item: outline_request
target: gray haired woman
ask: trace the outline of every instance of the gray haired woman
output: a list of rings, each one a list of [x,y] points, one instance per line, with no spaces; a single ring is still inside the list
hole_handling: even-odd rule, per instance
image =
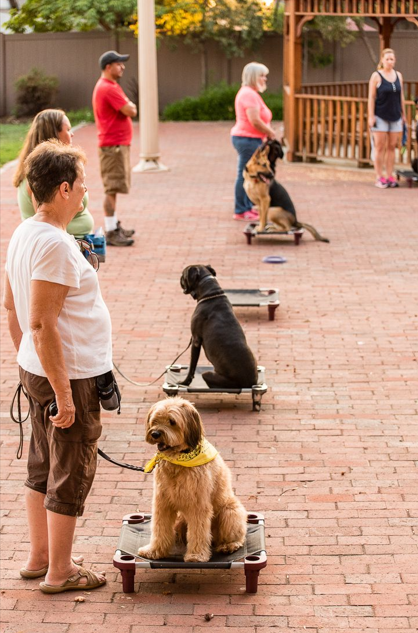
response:
[[[258,220],[258,213],[252,210],[252,203],[246,194],[243,187],[243,169],[257,148],[265,139],[273,139],[277,136],[271,126],[272,112],[266,105],[260,94],[266,90],[269,70],[265,65],[255,62],[251,62],[244,67],[242,75],[242,85],[235,98],[236,123],[231,130],[231,137],[232,143],[238,154],[238,170],[235,185],[235,204],[234,219],[239,220],[251,221]]]

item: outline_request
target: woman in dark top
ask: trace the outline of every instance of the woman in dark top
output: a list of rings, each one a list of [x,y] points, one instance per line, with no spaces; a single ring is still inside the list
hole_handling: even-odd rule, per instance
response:
[[[393,49],[383,49],[378,69],[372,74],[369,84],[368,109],[368,123],[373,134],[374,150],[374,166],[376,174],[376,181],[375,186],[382,189],[398,186],[396,179],[393,175],[393,170],[396,146],[403,128],[403,124],[405,120],[405,107],[402,75],[394,69],[396,59]],[[386,177],[382,174],[385,166],[386,170]]]

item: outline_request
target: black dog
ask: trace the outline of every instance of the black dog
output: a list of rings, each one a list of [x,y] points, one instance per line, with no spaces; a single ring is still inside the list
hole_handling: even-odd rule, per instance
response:
[[[192,348],[189,372],[182,385],[190,385],[194,377],[202,345],[208,359],[214,367],[214,371],[205,371],[202,375],[209,388],[249,388],[257,383],[257,365],[254,357],[246,341],[245,335],[240,324],[235,316],[230,302],[215,278],[217,272],[209,265],[192,265],[184,268],[180,281],[181,286],[185,294],[190,294],[198,302],[191,320]]]

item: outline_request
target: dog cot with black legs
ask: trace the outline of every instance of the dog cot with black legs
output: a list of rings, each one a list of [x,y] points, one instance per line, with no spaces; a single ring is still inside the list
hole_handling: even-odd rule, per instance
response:
[[[135,570],[143,568],[160,569],[179,569],[183,571],[193,569],[238,569],[243,568],[246,580],[246,593],[256,593],[258,588],[258,578],[260,570],[267,565],[267,557],[265,545],[264,516],[258,513],[248,513],[247,518],[247,534],[245,543],[240,549],[231,554],[220,554],[214,553],[210,560],[205,563],[184,562],[185,545],[175,545],[167,558],[155,560],[144,559],[137,555],[138,549],[148,544],[151,537],[151,514],[145,513],[127,514],[123,519],[118,545],[113,560],[113,565],[120,570],[122,578],[122,586],[125,593],[134,593]]]
[[[194,378],[190,385],[187,386],[179,384],[186,379],[188,372],[188,365],[173,364],[166,367],[165,380],[162,387],[164,392],[171,397],[186,393],[218,393],[241,394],[247,393],[252,395],[253,411],[259,411],[261,408],[261,398],[266,392],[268,388],[264,381],[265,377],[265,368],[261,366],[257,366],[258,374],[257,384],[249,388],[210,388],[204,380],[202,374],[208,371],[213,371],[213,367],[209,366],[197,366]]]
[[[251,222],[245,226],[243,233],[246,237],[248,246],[252,244],[252,239],[262,236],[278,236],[276,235],[284,236],[286,235],[293,236],[296,247],[298,245],[302,237],[304,232],[304,228],[294,228],[287,231],[281,231],[275,230],[273,226],[267,224],[265,230],[260,232],[257,231],[258,223]]]
[[[406,179],[409,188],[413,188],[413,182],[418,183],[418,173],[412,170],[404,170],[398,169],[400,170],[396,170],[397,179],[399,182],[400,178],[402,178]]]
[[[269,320],[273,321],[275,317],[275,312],[278,306],[280,305],[278,289],[273,289],[262,288],[258,289],[223,289],[230,302],[233,307],[260,307],[267,306]]]

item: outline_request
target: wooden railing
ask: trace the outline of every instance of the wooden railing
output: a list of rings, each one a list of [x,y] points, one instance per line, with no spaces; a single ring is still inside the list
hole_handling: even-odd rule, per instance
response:
[[[340,96],[360,98],[367,98],[368,94],[368,81],[362,81],[352,82],[344,81],[346,82],[313,83],[303,84],[301,90],[303,94],[311,94],[333,96]],[[413,101],[418,95],[418,81],[410,81],[404,80],[404,89],[405,99]]]
[[[370,134],[368,126],[367,99],[363,98],[317,95],[310,94],[296,94],[297,127],[297,139],[295,154],[305,160],[321,158],[330,158],[357,161],[358,166],[364,166],[372,164]],[[415,104],[411,101],[406,101],[407,124],[409,129],[406,151],[402,154],[398,151],[397,162],[410,165],[412,158],[417,155],[417,149],[414,126]]]
[[[296,0],[295,5],[295,10],[296,14],[344,15],[381,16],[405,16],[416,17],[418,14],[418,0]]]

